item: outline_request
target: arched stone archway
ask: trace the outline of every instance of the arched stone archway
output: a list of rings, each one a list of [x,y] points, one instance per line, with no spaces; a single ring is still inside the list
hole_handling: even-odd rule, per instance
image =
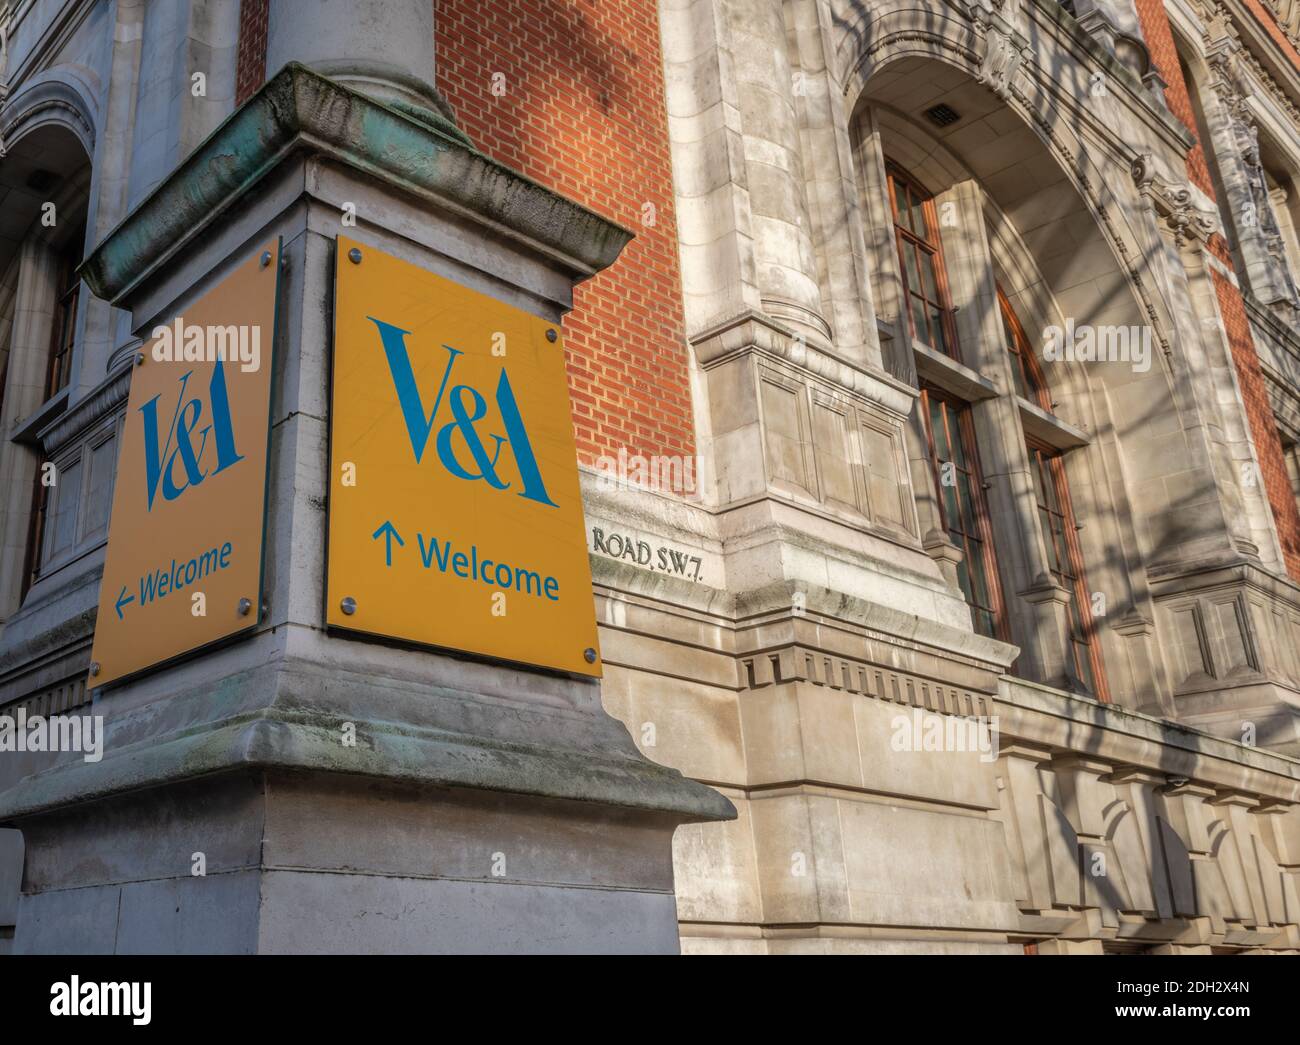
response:
[[[39,458],[34,446],[36,431],[67,405],[67,387],[51,393],[52,358],[56,339],[67,353],[57,372],[71,376],[87,315],[75,292],[75,266],[84,254],[95,134],[94,112],[72,81],[46,75],[32,81],[9,99],[0,115],[0,139],[6,151],[0,163],[0,197],[4,203],[0,224],[0,370],[5,377],[0,405],[0,428],[7,436],[0,448],[0,485],[13,492],[0,507],[0,619],[7,619],[17,607],[29,575],[31,492]],[[55,328],[64,324],[72,337]],[[66,306],[68,292],[75,304]]]
[[[25,81],[18,91],[6,99],[0,114],[0,158],[13,150],[27,135],[52,126],[62,127],[78,140],[87,158],[94,155],[99,120],[92,73],[74,66],[62,66],[38,74]]]
[[[1072,487],[1089,521],[1081,533],[1113,613],[1109,660],[1121,664],[1139,652],[1142,665],[1158,664],[1147,572],[1188,553],[1229,561],[1254,551],[1247,512],[1231,478],[1234,470],[1218,407],[1193,380],[1214,365],[1215,349],[1193,319],[1198,263],[1188,257],[1188,233],[1204,236],[1204,223],[1167,176],[1173,165],[1160,142],[1102,140],[1089,115],[1054,107],[1041,44],[998,59],[1008,40],[954,9],[939,10],[905,0],[881,6],[844,3],[836,26],[836,52],[848,110],[860,140],[855,155],[863,174],[880,178],[881,141],[932,190],[976,209],[990,272],[967,283],[965,327],[984,334],[977,357],[1001,349],[994,284],[1002,282],[1017,312],[1040,331],[1066,321],[1111,329],[1141,329],[1152,346],[1148,365],[1057,364],[1051,372],[1053,401],[1088,436],[1086,447],[1068,457]],[[872,286],[876,309],[887,321],[896,292],[885,275],[893,246],[887,202],[867,192],[863,210],[868,238],[876,241]],[[1148,683],[1134,701],[1151,712],[1162,710]],[[926,119],[936,105],[947,106],[944,127]],[[1085,81],[1064,85],[1062,93],[1088,97]],[[863,135],[876,137],[876,158],[861,146]],[[1116,168],[1133,174],[1115,179]]]

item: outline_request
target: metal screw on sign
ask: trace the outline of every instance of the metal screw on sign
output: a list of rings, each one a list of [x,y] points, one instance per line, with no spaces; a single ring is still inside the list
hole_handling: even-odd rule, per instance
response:
[[[100,675],[101,665],[97,662],[92,662],[90,666],[90,674],[92,677]]]
[[[597,651],[593,648],[587,648],[584,652],[584,658],[587,663],[594,663],[597,658]]]
[[[260,258],[260,266],[264,268],[270,264],[272,259],[272,254],[268,251],[262,254]]]
[[[349,250],[348,257],[351,262],[355,264],[360,264],[362,257],[362,253],[359,249],[354,247]]]
[[[356,601],[353,597],[349,596],[343,598],[341,602],[341,608],[345,615],[353,615],[356,610]]]
[[[252,606],[252,602],[247,598],[241,598],[238,603],[238,615],[245,616],[250,613]]]
[[[553,343],[557,341],[558,335],[556,331],[552,328],[546,331],[546,336],[547,340]]]
[[[145,362],[146,357],[144,353],[137,353],[135,362],[137,366],[142,366]]]

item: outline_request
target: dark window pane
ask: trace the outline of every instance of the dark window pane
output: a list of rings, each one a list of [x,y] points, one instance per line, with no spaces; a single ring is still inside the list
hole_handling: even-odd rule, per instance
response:
[[[936,303],[940,301],[936,280],[933,255],[926,252],[919,252],[921,256],[921,265],[923,272],[923,292],[930,301]]]
[[[910,296],[915,338],[933,349],[935,347],[927,325],[924,304],[920,298]]]
[[[913,195],[911,216],[912,228],[918,237],[930,241],[929,232],[924,213],[924,205],[922,200],[919,196]]]
[[[934,347],[946,354],[952,354],[948,341],[947,334],[944,326],[942,313],[936,309],[932,309],[931,314],[932,328],[935,333],[935,343]]]

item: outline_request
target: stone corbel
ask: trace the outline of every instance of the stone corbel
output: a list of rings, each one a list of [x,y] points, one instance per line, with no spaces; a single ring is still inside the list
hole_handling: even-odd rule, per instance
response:
[[[955,589],[960,587],[958,568],[964,557],[963,551],[943,532],[933,528],[925,536],[921,546],[926,554],[938,564],[941,574],[949,585]]]
[[[1166,104],[1165,94],[1168,84],[1155,66],[1153,65],[1142,78],[1143,84],[1161,104]]]
[[[1070,601],[1070,593],[1067,589],[1045,574],[1039,574],[1034,580],[1029,587],[1016,593],[1019,597],[1030,604],[1037,605],[1048,603],[1064,605]]]
[[[1005,101],[1012,96],[1015,79],[1023,63],[1033,56],[1027,40],[999,11],[978,2],[970,6],[970,13],[976,34],[983,38],[985,44],[977,81],[987,86]]]
[[[1188,184],[1165,176],[1154,158],[1149,154],[1142,154],[1132,162],[1131,173],[1140,193],[1150,204],[1163,223],[1172,233],[1177,247],[1192,244],[1204,248],[1211,236],[1220,230],[1218,218],[1213,211],[1199,207],[1195,202],[1191,188]]]
[[[1206,32],[1213,37],[1206,50],[1206,60],[1211,73],[1209,86],[1235,116],[1240,116],[1246,100],[1254,93],[1249,80],[1243,73],[1241,67],[1242,46],[1230,26],[1218,26]]]

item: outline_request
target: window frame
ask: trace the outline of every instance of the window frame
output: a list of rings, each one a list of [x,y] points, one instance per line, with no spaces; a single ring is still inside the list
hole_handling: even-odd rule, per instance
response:
[[[948,277],[933,195],[896,162],[885,160],[886,188],[894,231],[895,248],[902,290],[900,313],[905,313],[905,322],[912,339],[957,361],[962,362]],[[925,295],[924,288],[912,289],[904,249],[905,242],[916,251],[925,253],[931,260],[938,301],[932,301]],[[921,301],[928,317],[930,306],[938,310],[945,348],[921,337],[917,332],[912,307],[913,297]],[[896,185],[901,182],[910,195],[919,199],[926,228],[926,238],[921,237],[900,219]]]
[[[1012,356],[1013,375],[1019,373],[1026,395],[1020,395],[1020,385],[1012,383],[1017,395],[1048,413],[1055,413],[1047,381],[1022,325],[1001,285],[997,283],[996,291],[1005,333],[1010,333],[1012,343],[1006,346],[1008,354]]]
[[[954,528],[950,523],[940,480],[936,440],[931,417],[931,402],[936,401],[946,406],[956,422],[956,436],[966,461],[970,484],[969,499],[974,516],[974,532],[969,534],[964,527],[956,529],[964,538],[960,546],[965,559],[969,562],[969,539],[980,542],[980,565],[990,604],[986,607],[967,600],[972,609],[988,613],[993,620],[993,638],[1010,643],[1010,630],[1006,603],[1003,593],[994,540],[994,532],[988,507],[973,420],[971,404],[932,384],[921,381],[919,402],[930,468],[941,524],[945,533],[952,541]],[[946,435],[951,443],[953,434],[945,413]],[[977,634],[986,634],[976,627]]]
[[[1060,516],[1067,564],[1071,572],[1069,585],[1065,585],[1059,570],[1051,569],[1053,580],[1069,589],[1084,644],[1088,651],[1088,665],[1091,677],[1093,694],[1100,703],[1112,703],[1101,652],[1099,632],[1091,610],[1091,593],[1086,578],[1086,567],[1079,540],[1077,518],[1074,511],[1065,468],[1065,452],[1031,436],[1026,436],[1026,450],[1032,481],[1040,459],[1047,462],[1047,472],[1058,507],[1054,509],[1038,500],[1038,489],[1043,475],[1039,471],[1039,482],[1033,482],[1037,523],[1044,542],[1051,545],[1048,550],[1059,564],[1060,557],[1051,531],[1043,532],[1043,512]],[[1067,623],[1070,629],[1068,650],[1075,676],[1087,686],[1088,680],[1079,669],[1077,642],[1067,606]]]
[[[81,280],[77,270],[84,244],[85,230],[83,226],[70,240],[60,253],[58,279],[54,307],[43,402],[47,403],[70,384],[81,294]]]
[[[50,488],[42,480],[47,459],[42,455],[38,460],[33,482],[33,489],[28,524],[28,531],[20,589],[20,603],[24,600],[31,588],[40,577],[45,540],[45,529],[49,505]]]

